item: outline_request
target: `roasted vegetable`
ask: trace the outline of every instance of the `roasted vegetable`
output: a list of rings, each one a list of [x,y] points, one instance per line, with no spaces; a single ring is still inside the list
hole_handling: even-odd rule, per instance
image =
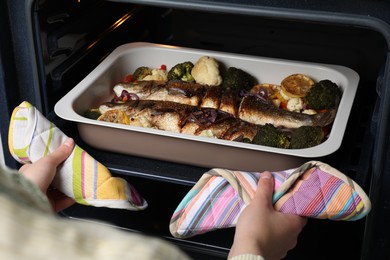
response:
[[[170,69],[168,73],[168,80],[179,80],[187,82],[194,82],[195,80],[191,74],[192,69],[194,66],[192,62],[188,61],[186,62],[185,62],[177,64]]]
[[[167,73],[165,65],[163,65],[159,68],[154,68],[152,69],[148,67],[144,66],[142,66],[136,69],[133,75],[132,80],[135,81],[166,81],[168,80],[167,75],[169,73]]]
[[[321,127],[317,126],[302,126],[293,131],[290,142],[291,142],[290,147],[292,149],[298,149],[309,148],[318,145],[323,141],[324,137],[324,132]]]
[[[313,85],[307,94],[305,98],[310,108],[317,110],[330,109],[336,108],[338,104],[342,94],[340,89],[338,85],[329,80],[321,80]]]
[[[290,144],[289,138],[288,135],[272,125],[273,124],[267,124],[265,125],[260,127],[256,135],[253,139],[252,142],[255,144],[274,147],[279,148],[289,148]]]
[[[141,66],[136,69],[133,74],[133,80],[142,80],[147,76],[152,74],[152,69],[148,67],[144,66]]]
[[[223,78],[222,87],[226,89],[237,91],[244,90],[244,91],[248,91],[253,87],[256,85],[256,81],[254,77],[249,74],[241,69],[233,67],[229,67],[226,72]]]
[[[283,79],[281,83],[281,89],[283,90],[284,94],[291,98],[300,98],[305,96],[310,89],[314,83],[313,79],[312,79],[306,75],[302,74],[292,74]]]
[[[220,76],[219,65],[219,64],[216,59],[213,58],[208,56],[202,56],[195,64],[191,72],[191,74],[197,83],[212,86],[219,86],[222,82],[222,77]]]
[[[110,122],[124,124],[129,125],[130,121],[128,117],[124,111],[118,110],[110,110],[105,112],[96,120],[101,121]]]

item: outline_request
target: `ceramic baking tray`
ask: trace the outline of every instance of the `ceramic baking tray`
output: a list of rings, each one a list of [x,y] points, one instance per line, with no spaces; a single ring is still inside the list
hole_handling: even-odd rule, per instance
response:
[[[219,167],[252,171],[271,170],[278,170],[295,167],[308,160],[328,155],[338,150],[341,144],[359,81],[359,76],[355,71],[343,66],[258,57],[211,51],[139,42],[121,45],[108,56],[88,75],[59,101],[55,106],[55,113],[61,118],[78,123],[79,132],[82,139],[91,146],[105,150],[205,167]],[[308,75],[316,81],[328,79],[342,87],[343,93],[335,120],[328,139],[320,145],[305,149],[282,149],[245,143],[181,134],[154,129],[130,126],[94,120],[81,116],[88,108],[95,107],[103,102],[111,100],[114,95],[112,89],[114,85],[141,65],[157,68],[164,64],[168,69],[178,63],[189,61],[195,62],[204,55],[213,57],[226,67],[232,66],[243,69],[256,77],[259,83],[273,83],[278,84],[288,75],[298,73]]]

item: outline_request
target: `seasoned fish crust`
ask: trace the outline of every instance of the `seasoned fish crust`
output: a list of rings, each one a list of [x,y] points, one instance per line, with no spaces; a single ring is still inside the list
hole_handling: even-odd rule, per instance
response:
[[[175,132],[200,136],[204,136],[227,140],[232,140],[245,139],[252,140],[256,134],[259,126],[246,122],[227,113],[213,108],[203,108],[167,101],[143,100],[132,100],[121,104],[112,102],[103,103],[99,108],[100,112],[103,114],[113,110],[125,112],[128,118],[129,125],[146,127]]]
[[[336,111],[332,110],[312,115],[292,112],[277,108],[271,104],[266,103],[259,100],[255,97],[251,96],[247,96],[242,99],[238,113],[240,119],[255,124],[263,125],[267,124],[271,124],[276,127],[293,128],[298,128],[302,126],[326,126],[332,123],[335,117]]]
[[[293,128],[297,128],[301,126],[327,126],[333,122],[336,114],[336,110],[332,110],[322,113],[311,115],[289,111],[277,108],[272,104],[259,99],[254,96],[247,96],[241,97],[235,92],[223,90],[219,87],[215,87],[193,83],[178,81],[159,82],[157,81],[142,81],[134,83],[122,83],[118,84],[113,88],[118,97],[124,89],[129,93],[137,95],[140,100],[161,101],[173,102],[180,104],[188,105],[200,108],[211,108],[228,113],[235,117],[253,124],[261,125],[272,124],[276,127]]]
[[[173,80],[173,81],[164,82],[156,81],[143,81],[127,83],[120,83],[114,86],[113,90],[118,97],[121,95],[123,90],[127,91],[129,93],[137,95],[142,100],[152,100],[178,102],[177,103],[201,107],[218,109],[232,114],[232,115],[237,116],[239,99],[236,93],[232,93],[231,91],[223,91],[221,87],[204,85],[193,83]]]

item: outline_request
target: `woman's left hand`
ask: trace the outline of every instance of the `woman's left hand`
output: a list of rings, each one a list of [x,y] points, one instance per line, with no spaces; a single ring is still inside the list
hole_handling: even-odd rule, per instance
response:
[[[63,144],[54,151],[48,155],[43,157],[37,161],[31,164],[26,164],[21,167],[18,171],[22,174],[28,179],[37,185],[44,194],[46,194],[53,208],[56,212],[60,211],[74,204],[75,202],[73,199],[68,197],[59,191],[55,189],[51,189],[50,186],[54,178],[57,171],[57,167],[63,162],[67,159],[72,152],[75,144],[73,138],[68,138]]]

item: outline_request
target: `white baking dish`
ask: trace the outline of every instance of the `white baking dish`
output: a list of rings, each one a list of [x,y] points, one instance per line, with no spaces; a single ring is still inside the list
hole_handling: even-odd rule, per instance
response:
[[[233,54],[227,53],[137,42],[119,46],[90,73],[55,105],[55,113],[61,118],[77,123],[81,138],[90,145],[100,149],[128,154],[206,167],[223,167],[232,169],[251,170],[278,170],[295,167],[308,160],[328,155],[340,148],[359,81],[359,75],[354,71],[346,67],[335,65],[312,63]],[[328,139],[320,145],[305,149],[282,149],[245,143],[181,134],[159,130],[98,121],[81,116],[86,110],[103,102],[111,100],[113,96],[112,86],[140,66],[146,66],[157,68],[164,64],[169,68],[181,62],[188,61],[196,62],[200,57],[205,55],[213,57],[226,67],[232,66],[243,69],[256,77],[259,83],[271,83],[278,84],[287,76],[291,74],[300,73],[307,75],[316,81],[328,79],[339,85],[343,89],[343,94],[333,126]]]

